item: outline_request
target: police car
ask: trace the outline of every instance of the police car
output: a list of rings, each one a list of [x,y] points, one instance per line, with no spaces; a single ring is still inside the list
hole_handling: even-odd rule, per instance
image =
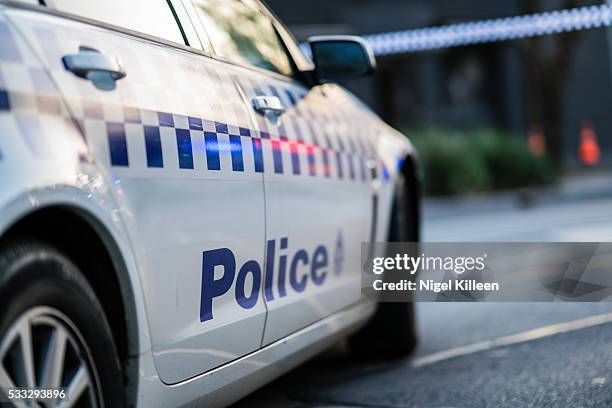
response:
[[[257,0],[0,0],[0,399],[20,407],[45,402],[46,406],[151,407],[228,405],[345,337],[358,357],[405,356],[416,344],[411,304],[375,304],[361,296],[360,270],[362,242],[418,241],[418,174],[413,146],[334,81],[370,74],[375,65],[371,50],[358,37],[315,37],[310,40],[311,57],[306,56],[285,27]]]

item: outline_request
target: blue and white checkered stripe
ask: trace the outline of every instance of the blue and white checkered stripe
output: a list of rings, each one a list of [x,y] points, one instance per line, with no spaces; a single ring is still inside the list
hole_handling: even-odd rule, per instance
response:
[[[206,170],[210,172],[229,171],[247,174],[268,172],[276,175],[333,178],[350,181],[368,181],[365,163],[368,157],[374,157],[372,150],[357,150],[358,142],[352,141],[342,142],[334,132],[323,133],[323,145],[319,140],[319,135],[311,121],[303,117],[285,118],[285,128],[271,133],[195,117],[123,107],[119,109],[115,120],[104,119],[99,116],[100,110],[93,104],[83,111],[86,117],[78,121],[86,133],[98,134],[100,126],[104,126],[108,147],[108,161],[114,168],[127,168],[144,163],[148,169],[172,168],[187,171]],[[327,117],[325,121],[333,129],[335,121],[340,122],[339,118]],[[298,136],[294,139],[284,135],[285,131]],[[114,110],[105,106],[105,112]]]
[[[52,159],[66,153],[62,149],[64,141],[76,133],[71,118],[48,75],[42,67],[40,62],[23,41],[18,41],[18,35],[7,21],[0,14],[0,128],[3,134],[0,140],[0,161],[11,159],[18,161],[24,151],[28,151],[35,159]],[[54,141],[42,136],[46,130],[57,133],[57,137]],[[22,144],[10,136],[20,135]]]

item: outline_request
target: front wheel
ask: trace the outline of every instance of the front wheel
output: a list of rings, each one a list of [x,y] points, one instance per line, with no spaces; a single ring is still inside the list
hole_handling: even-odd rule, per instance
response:
[[[122,371],[108,322],[92,288],[76,266],[51,246],[26,240],[5,245],[0,251],[0,396],[18,406],[38,406],[121,407],[125,405]]]
[[[380,359],[406,357],[413,352],[417,344],[414,302],[404,302],[402,303],[380,303],[374,316],[368,324],[348,340],[352,352],[358,357],[365,358]],[[400,177],[396,184],[394,200],[388,240],[390,242],[419,242],[418,218],[413,215],[418,213],[414,207],[417,203],[414,198],[409,196],[404,179]]]

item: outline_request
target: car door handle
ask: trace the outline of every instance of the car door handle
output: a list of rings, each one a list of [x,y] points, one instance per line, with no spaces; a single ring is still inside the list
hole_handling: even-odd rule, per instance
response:
[[[120,80],[126,76],[126,71],[118,58],[102,54],[97,50],[86,47],[80,47],[79,53],[64,56],[62,60],[65,68],[80,78],[88,79],[94,82],[105,82],[102,80],[113,81]]]
[[[376,180],[378,176],[378,164],[375,160],[371,159],[366,161],[366,167],[369,169],[371,178],[372,180]]]
[[[258,112],[264,114],[270,113],[280,115],[285,112],[285,108],[279,98],[275,96],[255,96],[252,101],[254,109]]]

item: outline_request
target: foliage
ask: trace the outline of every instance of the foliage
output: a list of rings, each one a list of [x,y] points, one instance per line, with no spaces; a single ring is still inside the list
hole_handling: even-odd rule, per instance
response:
[[[410,131],[406,132],[418,151],[425,178],[424,187],[427,195],[447,195],[496,190],[512,189],[552,183],[554,179],[554,174],[548,157],[536,157],[529,151],[525,140],[491,129],[478,129],[471,131],[455,131],[433,128]]]

